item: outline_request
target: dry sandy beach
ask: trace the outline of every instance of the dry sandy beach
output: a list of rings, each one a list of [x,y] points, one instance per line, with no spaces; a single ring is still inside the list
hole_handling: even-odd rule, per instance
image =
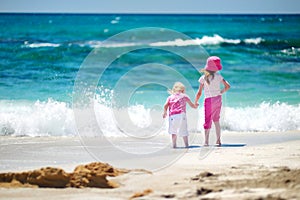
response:
[[[70,187],[64,188],[11,187],[8,183],[2,183],[0,190],[0,199],[300,199],[300,131],[279,133],[223,133],[223,139],[224,147],[212,147],[205,148],[194,145],[195,148],[172,150],[183,152],[182,156],[171,164],[158,170],[150,170],[131,167],[128,173],[121,173],[117,176],[107,177],[110,182],[115,184],[116,188],[101,188],[87,187],[78,189]],[[67,173],[72,172],[76,166],[93,162],[97,162],[82,146],[78,138],[57,138],[1,137],[0,173],[9,172],[22,172],[49,166],[63,169]],[[114,169],[124,168],[121,162],[115,162]],[[154,158],[160,160],[163,156]],[[237,144],[248,144],[245,146]]]

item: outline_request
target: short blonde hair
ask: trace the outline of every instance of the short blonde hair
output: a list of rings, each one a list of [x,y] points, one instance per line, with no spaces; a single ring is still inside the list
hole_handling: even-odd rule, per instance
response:
[[[183,83],[179,82],[175,82],[171,91],[170,89],[169,92],[170,94],[174,94],[179,92],[184,93],[185,89],[185,87]]]

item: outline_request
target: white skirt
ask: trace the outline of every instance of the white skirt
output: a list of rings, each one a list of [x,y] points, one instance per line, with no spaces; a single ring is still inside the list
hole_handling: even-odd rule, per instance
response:
[[[169,131],[168,129],[169,134],[175,134],[179,136],[188,136],[187,124],[186,113],[179,113],[181,114],[177,114],[169,116]]]

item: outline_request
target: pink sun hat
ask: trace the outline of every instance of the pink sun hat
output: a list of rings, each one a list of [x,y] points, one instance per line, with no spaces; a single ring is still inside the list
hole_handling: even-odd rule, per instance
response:
[[[205,69],[211,71],[218,71],[222,69],[221,60],[219,57],[215,56],[212,56],[208,58],[205,66]]]

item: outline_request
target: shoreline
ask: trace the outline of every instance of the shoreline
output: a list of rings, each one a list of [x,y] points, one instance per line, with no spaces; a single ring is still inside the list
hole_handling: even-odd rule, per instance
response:
[[[203,148],[203,133],[191,133],[189,139],[191,148],[187,149],[183,148],[182,138],[178,138],[178,149],[171,148],[171,142],[169,135],[161,136],[154,140],[148,141],[130,140],[122,138],[111,138],[109,139],[97,137],[89,137],[85,138],[77,137],[24,137],[0,136],[0,146],[1,150],[0,161],[0,172],[30,170],[34,168],[49,166],[56,166],[65,168],[68,171],[72,171],[76,165],[86,163],[98,161],[108,163],[119,168],[141,168],[152,171],[156,171],[162,168],[170,166],[188,153],[197,152],[205,155],[209,152],[217,147],[213,146],[215,138],[213,130],[210,137],[210,148]],[[300,131],[278,132],[224,132],[222,134],[222,140],[223,148],[255,147],[256,146],[300,140]],[[167,160],[152,167],[147,166],[153,162],[157,162],[157,159],[165,159]],[[139,164],[138,159],[144,160]],[[129,161],[134,163],[127,163]]]

